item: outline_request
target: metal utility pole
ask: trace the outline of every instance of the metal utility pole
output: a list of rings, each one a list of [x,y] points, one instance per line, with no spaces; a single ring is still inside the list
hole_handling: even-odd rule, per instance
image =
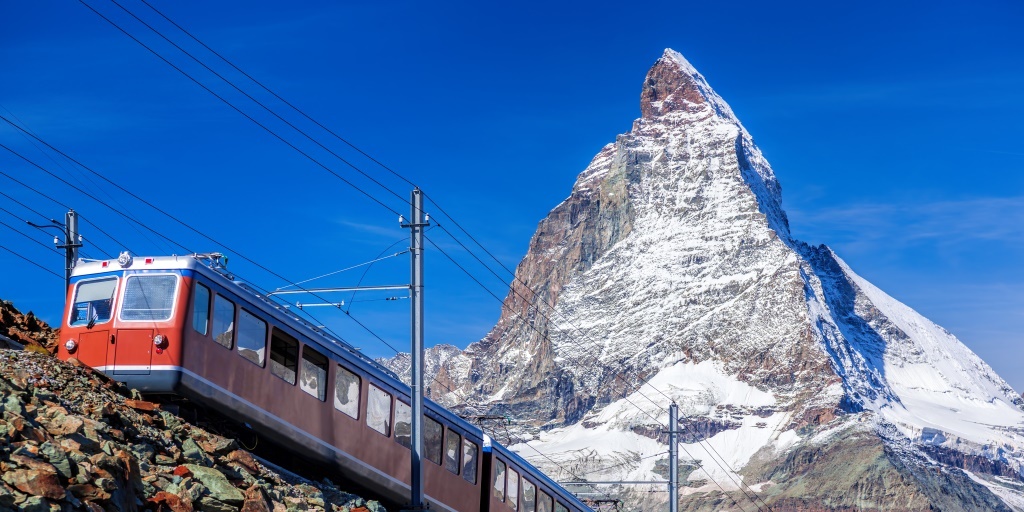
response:
[[[678,504],[678,437],[678,405],[674,402],[670,405],[669,412],[669,494],[670,503],[669,508],[669,512],[677,512]]]
[[[409,288],[411,308],[411,336],[412,340],[411,355],[411,475],[410,503],[404,510],[413,511],[425,510],[429,507],[424,501],[422,463],[423,457],[423,436],[422,432],[423,418],[424,364],[424,308],[423,301],[424,271],[423,248],[424,228],[429,225],[429,217],[423,213],[423,194],[418,187],[411,192],[411,213],[410,222],[402,226],[410,229],[411,281]]]
[[[78,254],[78,248],[83,246],[78,240],[78,220],[77,213],[72,209],[66,213],[66,220],[64,225],[65,231],[65,240],[64,245],[57,247],[65,249],[65,272],[66,290],[69,285],[72,271],[76,263]]]
[[[40,225],[30,222],[28,224],[38,229],[55,228],[62,229],[64,236],[63,245],[58,237],[54,237],[54,243],[57,248],[65,250],[65,294],[69,286],[71,274],[78,258],[78,250],[82,245],[78,231],[78,215],[72,208],[66,214],[66,220],[63,225],[52,218],[49,225]]]

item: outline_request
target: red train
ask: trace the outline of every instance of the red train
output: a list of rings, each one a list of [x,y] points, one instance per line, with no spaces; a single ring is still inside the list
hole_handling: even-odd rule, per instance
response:
[[[410,473],[410,389],[387,370],[343,342],[337,341],[230,276],[222,266],[220,254],[132,258],[126,254],[117,260],[78,261],[69,287],[58,355],[65,360],[72,357],[147,394],[177,394],[247,422],[254,430],[303,456],[336,468],[343,476],[394,503],[408,502]],[[424,400],[424,490],[431,509],[462,512],[489,511],[553,512],[590,511],[589,507],[517,455],[489,439],[480,429],[433,402]]]

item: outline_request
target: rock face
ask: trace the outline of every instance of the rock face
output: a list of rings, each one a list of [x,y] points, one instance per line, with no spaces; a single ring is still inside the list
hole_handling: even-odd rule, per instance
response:
[[[290,475],[282,475],[260,463],[237,443],[186,422],[151,402],[129,397],[133,393],[87,368],[73,366],[44,355],[28,351],[0,350],[0,510],[58,511],[63,510],[117,511],[166,510],[175,512],[204,511],[288,512],[302,510],[324,510],[352,512],[384,512],[380,505],[340,491],[328,481],[314,482]]]
[[[14,348],[33,347],[38,351],[53,352],[59,339],[59,331],[52,328],[43,321],[39,319],[31,312],[23,314],[9,302],[0,300],[0,348]]]
[[[698,429],[681,444],[689,463],[686,509],[749,508],[754,491],[775,510],[827,510],[1024,509],[1024,401],[993,370],[952,335],[859,277],[829,247],[808,245],[791,237],[775,174],[731,109],[681,55],[668,49],[649,71],[641,91],[641,115],[630,131],[603,148],[579,176],[570,195],[540,222],[492,332],[460,353],[447,348],[433,352],[431,368],[446,384],[431,389],[439,402],[517,418],[520,428],[510,436],[524,442],[515,448],[559,478],[603,480],[661,479],[668,404],[679,403],[686,428]],[[652,493],[635,492],[634,507],[650,506]]]

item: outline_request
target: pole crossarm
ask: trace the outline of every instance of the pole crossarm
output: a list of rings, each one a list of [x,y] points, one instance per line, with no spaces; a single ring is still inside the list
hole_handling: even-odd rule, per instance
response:
[[[298,290],[283,290],[270,292],[265,295],[269,296],[291,294],[304,294],[340,292],[361,291],[390,290],[406,290],[410,289],[410,285],[383,285],[379,286],[367,286],[345,287],[319,288],[313,288]]]

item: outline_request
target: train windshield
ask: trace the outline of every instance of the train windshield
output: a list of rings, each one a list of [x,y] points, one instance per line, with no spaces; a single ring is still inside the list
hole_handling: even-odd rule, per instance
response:
[[[117,286],[117,277],[110,277],[101,279],[80,282],[77,286],[69,319],[69,325],[73,326],[84,325],[92,325],[109,321],[111,316],[113,299]]]
[[[161,275],[147,275],[129,276],[127,280],[120,315],[121,320],[130,321],[165,321],[171,318],[174,303],[177,284],[177,276],[169,274]]]

